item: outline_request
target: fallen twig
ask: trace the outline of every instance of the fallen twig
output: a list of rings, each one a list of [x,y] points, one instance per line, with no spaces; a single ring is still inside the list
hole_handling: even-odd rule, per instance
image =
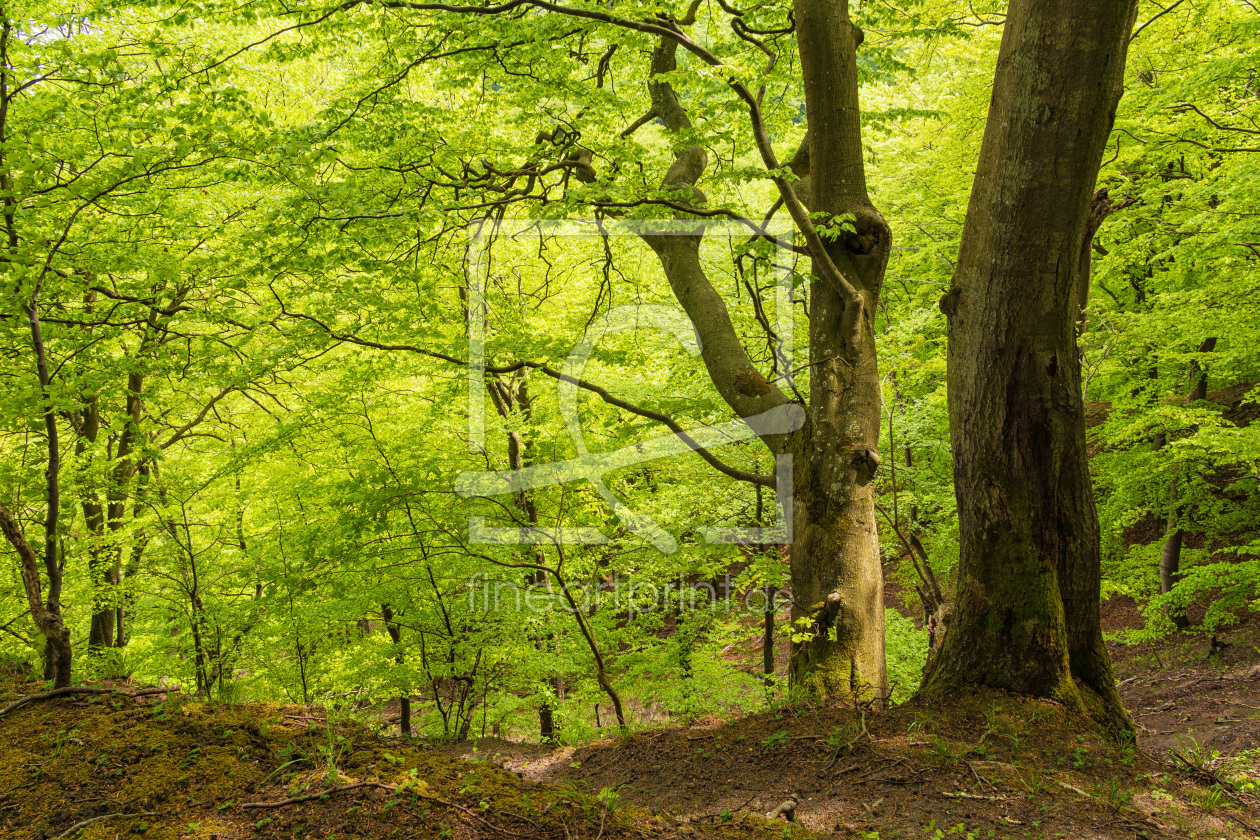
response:
[[[179,686],[164,688],[148,688],[130,692],[119,689],[112,689],[82,686],[69,686],[26,696],[12,702],[0,709],[0,716],[33,702],[64,696],[76,694],[118,694],[135,698],[136,697],[177,692],[181,690]]]
[[[157,812],[143,812],[131,814],[110,814],[98,816],[83,820],[73,825],[61,833],[54,836],[53,840],[57,840],[68,837],[77,831],[91,824],[107,820],[116,819],[133,818],[151,816],[155,816]]]
[[[905,758],[898,758],[883,764],[860,775],[857,779],[864,779],[868,777],[901,764],[905,764]]]
[[[370,781],[345,785],[313,793],[276,801],[243,803],[239,806],[243,809],[265,809],[281,807],[321,798],[332,794],[370,787],[393,793],[409,794],[421,799],[455,810],[480,823],[497,833],[513,837],[528,838],[530,835],[516,833],[494,825],[463,806],[420,793],[416,790],[408,788],[401,788],[383,783]],[[537,827],[535,823],[520,815],[510,815]]]
[[[1001,796],[990,796],[973,794],[963,791],[956,792],[942,792],[940,795],[947,798],[958,799],[981,800],[993,802],[1005,801],[1009,797]]]
[[[974,766],[970,761],[964,760],[964,762],[968,767],[979,784],[983,785],[987,784],[991,787],[995,787],[985,779],[979,775]]]
[[[1090,795],[1080,788],[1068,782],[1061,780],[1056,780],[1059,785],[1065,789],[1088,798]]]

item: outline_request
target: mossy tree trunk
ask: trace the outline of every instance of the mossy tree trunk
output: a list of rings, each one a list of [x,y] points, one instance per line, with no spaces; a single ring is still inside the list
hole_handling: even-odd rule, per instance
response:
[[[814,231],[806,212],[823,213],[828,221],[849,215],[849,232],[823,243],[806,235],[815,270],[810,287],[810,397],[805,425],[791,435],[767,435],[763,440],[774,455],[791,452],[794,457],[793,541],[791,560],[793,618],[806,637],[792,643],[790,677],[825,694],[855,695],[881,701],[887,696],[881,571],[872,480],[878,457],[880,394],[872,321],[890,249],[889,227],[873,206],[865,184],[855,55],[863,34],[849,19],[847,0],[795,0],[794,10],[809,124],[807,141],[789,165],[798,179],[791,187],[781,181],[780,192],[798,228]],[[695,236],[643,236],[656,253],[675,296],[696,327],[704,363],[717,390],[732,409],[747,418],[793,401],[752,364],[698,256],[703,227],[697,225]],[[685,137],[693,125],[665,75],[676,69],[677,41],[663,37],[653,53],[649,87],[654,113],[673,136]],[[662,186],[690,190],[692,205],[706,203],[698,187],[709,159],[704,146],[679,144]],[[753,126],[762,158],[770,170],[780,169],[756,111]],[[681,23],[691,23],[695,5]]]
[[[890,229],[873,205],[866,186],[862,147],[856,55],[864,34],[850,20],[847,0],[794,0],[794,11],[808,118],[808,163],[795,168],[808,178],[809,210],[832,217],[850,216],[853,233],[829,241],[825,249],[845,284],[826,279],[828,273],[815,258],[810,300],[810,418],[796,438],[795,499],[795,540],[791,567],[795,622],[807,617],[813,630],[809,639],[792,645],[791,672],[794,681],[810,676],[822,690],[882,700],[887,696],[882,575],[872,481],[877,465],[881,400],[872,317],[878,302],[891,244]]]
[[[1076,342],[1078,271],[1101,156],[1122,90],[1125,51],[1137,0],[1115,0],[1102,5],[1084,0],[1012,0],[1007,13],[989,113],[952,287],[940,304],[949,321],[948,389],[961,551],[953,617],[939,651],[929,660],[921,692],[934,695],[962,692],[977,684],[1059,700],[1118,728],[1130,726],[1118,695],[1100,624],[1100,533],[1086,454],[1080,363]]]

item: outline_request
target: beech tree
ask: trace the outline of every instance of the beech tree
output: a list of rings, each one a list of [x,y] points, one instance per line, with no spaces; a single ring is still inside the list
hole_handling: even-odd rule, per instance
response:
[[[1059,700],[1119,727],[1129,723],[1118,696],[1100,625],[1100,537],[1086,450],[1075,297],[1088,271],[1094,184],[1122,90],[1125,51],[1137,4],[1015,0],[1008,9],[988,119],[952,287],[940,303],[949,320],[949,408],[962,547],[953,615],[941,646],[929,662],[922,690],[928,694],[962,690],[976,684]]]
[[[427,61],[474,54],[460,67],[483,74],[511,101],[515,76],[542,82],[554,76],[563,93],[548,119],[563,121],[560,129],[540,131],[531,145],[468,151],[462,169],[426,183],[463,193],[455,209],[499,212],[560,201],[569,209],[613,213],[656,206],[682,219],[734,218],[763,231],[745,207],[718,206],[708,191],[723,184],[709,176],[713,127],[692,119],[696,109],[711,115],[714,99],[724,98],[743,113],[734,145],[755,152],[761,168],[754,177],[774,186],[774,201],[763,217],[785,208],[801,244],[774,242],[810,257],[808,388],[789,395],[786,378],[775,381],[754,365],[699,255],[703,227],[693,236],[645,236],[675,297],[696,327],[707,374],[731,410],[744,418],[799,401],[807,418],[799,431],[762,437],[771,454],[794,454],[794,540],[791,559],[795,622],[792,675],[828,692],[883,698],[887,692],[884,660],[882,585],[872,479],[877,468],[881,397],[873,327],[893,236],[867,189],[857,59],[865,39],[845,0],[798,0],[777,29],[766,21],[784,10],[758,7],[755,14],[726,6],[703,18],[700,4],[662,8],[649,15],[606,6],[515,0],[488,6],[388,2],[375,6],[398,16],[404,31],[424,33],[424,47],[392,60],[403,65],[387,88]],[[1036,41],[1038,72],[1071,75],[1045,99],[1048,108],[1072,108],[1102,70],[1107,71],[1106,107],[1083,147],[1067,133],[984,150],[976,194],[1001,194],[1002,178],[1021,179],[1021,171],[1062,170],[1085,189],[1084,217],[1071,205],[1062,211],[1069,241],[1076,249],[1069,293],[1079,292],[1083,233],[1100,152],[1119,91],[1123,55],[1102,45],[1098,67],[1074,68],[1064,56],[1076,57],[1065,35]],[[787,60],[778,40],[761,39],[793,34],[806,119],[804,140],[778,149],[764,116],[766,84]],[[647,111],[616,135],[586,112],[602,108],[605,80],[628,69],[634,79],[646,78]],[[628,174],[623,141],[651,122],[661,126],[673,154],[654,176],[642,166]],[[981,247],[964,242],[964,255],[981,263],[1011,248],[1031,260],[1041,243],[998,236],[1002,215],[990,210],[991,228]],[[1013,80],[1010,61],[999,65],[991,126],[1029,107],[1030,93]],[[575,81],[560,64],[536,61],[540,44],[567,44],[580,62],[599,57],[594,74]],[[1011,17],[1040,32],[1056,14],[1049,4],[1018,4]],[[1088,599],[1088,576],[1098,577],[1096,547],[1092,569],[1087,557],[1073,573],[1076,599]],[[976,388],[999,360],[983,358],[960,375]],[[955,434],[983,447],[968,415],[954,417]],[[321,209],[318,218],[379,218],[359,204],[334,215]],[[1008,442],[1012,458],[1023,458],[1029,449],[1017,435]],[[1074,631],[1083,639],[1100,640],[1095,603],[1093,628]],[[686,92],[687,72],[715,83]],[[351,107],[374,103],[382,88],[376,84]],[[337,8],[351,20],[370,6],[351,4]],[[729,25],[736,38],[716,38],[714,23]],[[1088,481],[1081,445],[1076,485]],[[1069,371],[1055,381],[1065,389],[1080,378]],[[749,55],[768,55],[764,70],[754,70]],[[1000,213],[1044,209],[1038,200]],[[297,25],[323,25],[331,9]],[[1057,359],[1049,377],[1078,362]],[[424,167],[412,164],[407,175],[426,181]],[[1027,322],[1045,329],[1045,308]],[[649,54],[646,63],[623,49],[624,45]],[[1080,413],[1079,392],[1063,411]],[[976,489],[961,482],[958,492],[970,500]],[[1011,687],[1034,692],[1034,686],[1014,680]],[[1080,517],[1097,519],[1081,500]],[[1040,217],[1025,224],[1041,232]],[[1073,147],[1070,162],[1059,143]],[[520,89],[540,96],[537,84]]]
[[[509,102],[502,119],[520,121],[527,102],[559,90],[547,107],[525,112],[538,131],[528,139],[516,124],[488,144],[483,136],[436,137],[437,128],[382,155],[371,200],[344,185],[370,165],[362,161],[322,183],[354,197],[331,195],[316,210],[297,202],[285,221],[302,214],[339,249],[355,247],[344,229],[360,220],[416,214],[451,231],[457,220],[535,210],[555,202],[574,213],[612,215],[651,211],[697,222],[693,235],[642,234],[673,294],[696,328],[705,370],[718,394],[736,416],[751,417],[796,403],[804,408],[804,425],[763,435],[768,455],[794,455],[792,583],[796,632],[792,652],[792,676],[827,693],[853,694],[880,702],[886,695],[882,579],[872,480],[878,465],[880,397],[873,324],[892,238],[865,185],[856,51],[864,36],[850,18],[848,3],[807,0],[793,7],[702,9],[699,2],[644,13],[639,9],[515,0],[502,5],[466,6],[426,3],[349,4],[321,13],[303,12],[300,26],[349,26],[386,9],[390,24],[420,42],[405,53],[391,49],[356,96],[350,93],[321,128],[366,150],[365,124],[347,123],[343,110],[379,107],[415,67],[431,62],[492,81],[495,95]],[[792,390],[789,370],[762,371],[753,358],[701,256],[705,217],[735,218],[748,226],[756,238],[810,258],[808,384]],[[322,326],[339,340],[401,350],[395,333],[374,343],[353,332],[357,314],[341,312]],[[796,125],[800,100],[781,95],[767,99],[767,85],[781,78],[795,88],[799,60],[809,127],[804,139]],[[581,381],[580,386],[631,412],[679,428],[673,420]],[[766,223],[782,209],[790,216],[798,242],[780,241],[764,233]],[[562,44],[596,72],[582,79],[572,58],[540,62],[538,49]],[[667,156],[654,143],[647,165],[633,135],[650,125],[664,136]],[[615,129],[607,79],[618,78],[617,109],[636,107],[639,115]],[[492,370],[506,372],[522,366],[555,376],[541,359],[502,359]],[[742,162],[714,165],[712,147],[730,137]],[[753,484],[774,488],[775,476],[723,470]],[[757,202],[738,202],[737,184],[755,185]],[[456,363],[461,361],[417,342],[411,349]],[[471,130],[469,117],[462,114],[451,136]],[[399,193],[415,203],[399,212]],[[772,134],[790,139],[777,149]],[[796,34],[798,57],[786,36]]]

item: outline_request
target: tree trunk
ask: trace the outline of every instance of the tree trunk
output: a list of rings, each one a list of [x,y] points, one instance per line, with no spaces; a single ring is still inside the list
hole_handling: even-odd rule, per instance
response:
[[[872,320],[890,248],[889,227],[871,205],[865,184],[858,101],[856,50],[862,34],[849,20],[847,0],[795,0],[794,9],[809,120],[808,142],[790,163],[798,187],[808,184],[808,195],[801,195],[785,181],[776,181],[794,220],[810,242],[814,271],[810,294],[810,354],[811,400],[805,425],[792,435],[767,435],[762,438],[773,454],[792,453],[794,482],[792,563],[793,620],[806,626],[809,638],[791,644],[791,679],[826,694],[852,695],[881,700],[887,696],[883,628],[882,579],[871,480],[876,466],[880,403]],[[703,228],[698,224],[695,236],[643,236],[659,257],[673,292],[695,325],[705,366],[720,395],[740,416],[751,417],[792,401],[753,366],[731,324],[725,305],[706,275],[697,255]],[[655,113],[672,135],[687,135],[692,125],[670,85],[658,75],[674,71],[676,42],[664,38],[653,53],[649,88]],[[692,188],[692,204],[705,202],[696,186],[707,164],[707,151],[699,145],[679,148],[662,185],[675,189]],[[850,213],[854,230],[823,246],[803,205],[831,220]],[[754,129],[764,164],[776,172],[780,168],[754,107]]]
[[[856,233],[826,243],[827,255],[851,288],[837,288],[816,256],[810,296],[810,418],[795,440],[795,541],[792,554],[793,621],[807,618],[813,636],[792,646],[791,675],[795,682],[810,680],[824,693],[852,694],[882,701],[887,695],[884,644],[883,588],[872,480],[876,468],[881,406],[872,317],[877,305],[890,248],[890,230],[871,203],[865,183],[855,54],[863,34],[849,19],[847,0],[795,0],[794,7],[808,118],[809,210],[832,217],[852,213]]]
[[[395,615],[389,604],[382,604],[382,615],[387,633],[393,643],[397,648],[395,659],[396,664],[402,665],[406,659],[401,646],[401,625],[395,621]],[[399,696],[400,704],[400,732],[403,738],[410,738],[412,734],[411,711],[409,692],[405,691]]]
[[[1161,552],[1160,565],[1160,594],[1168,594],[1181,579],[1180,566],[1180,558],[1184,535],[1184,530],[1175,526],[1175,512],[1170,509],[1169,520],[1169,528],[1165,542]],[[1184,607],[1167,605],[1164,611],[1179,630],[1185,630],[1190,626]]]
[[[1188,403],[1192,403],[1206,399],[1208,384],[1207,374],[1200,362],[1196,359],[1191,362],[1190,369],[1190,376],[1192,387],[1188,397]],[[1214,351],[1218,338],[1210,337],[1203,341],[1198,349],[1198,353],[1209,353]]]
[[[952,288],[940,303],[949,323],[948,395],[961,549],[953,617],[938,652],[927,662],[922,693],[964,692],[976,684],[1055,699],[1119,728],[1131,726],[1118,696],[1100,624],[1100,534],[1086,454],[1080,364],[1076,343],[1078,271],[1097,172],[1122,88],[1125,49],[1137,0],[1118,0],[1101,6],[1085,0],[1013,0],[1008,8],[989,113]]]
[[[774,646],[775,632],[774,588],[767,585],[764,589],[765,600],[763,639],[763,667],[764,681],[767,686],[772,684],[775,671],[775,650]]]
[[[21,574],[28,601],[28,606],[37,627],[45,638],[45,648],[46,678],[53,678],[55,689],[69,686],[71,674],[71,652],[69,630],[64,625],[59,612],[51,609],[45,604],[42,597],[38,557],[26,541],[20,525],[4,505],[0,503],[0,529],[19,555]]]
[[[1178,503],[1178,482],[1175,477],[1171,483],[1165,543],[1161,551],[1160,564],[1160,592],[1166,596],[1181,579],[1180,562],[1185,532],[1180,525],[1182,510]],[[1206,399],[1208,380],[1206,372],[1198,361],[1194,359],[1190,366],[1189,376],[1191,389],[1187,396],[1187,403],[1192,404]],[[1179,630],[1186,630],[1190,625],[1183,607],[1169,605],[1164,608],[1165,613]],[[1209,337],[1203,341],[1198,349],[1200,353],[1212,352],[1217,342],[1217,337]],[[1168,433],[1160,431],[1154,439],[1154,450],[1158,451],[1166,445]]]

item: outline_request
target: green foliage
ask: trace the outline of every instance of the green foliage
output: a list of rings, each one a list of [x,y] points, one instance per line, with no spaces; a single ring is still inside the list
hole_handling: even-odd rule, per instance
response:
[[[752,647],[764,618],[752,596],[788,584],[786,553],[705,539],[706,527],[749,528],[775,520],[771,495],[717,473],[691,452],[619,466],[603,475],[607,496],[585,479],[478,499],[452,492],[460,473],[511,469],[516,446],[525,465],[559,462],[579,455],[555,376],[590,329],[622,305],[677,308],[649,247],[632,235],[573,236],[535,222],[582,217],[662,219],[696,194],[658,186],[680,141],[709,148],[706,206],[759,220],[775,197],[727,79],[687,55],[667,74],[692,122],[678,137],[653,120],[626,131],[651,106],[644,61],[652,36],[542,13],[486,18],[473,28],[453,13],[350,7],[316,22],[270,3],[63,7],[32,3],[5,9],[7,87],[0,171],[6,230],[0,317],[0,496],[39,548],[45,515],[46,413],[62,433],[58,546],[66,576],[60,600],[77,644],[97,615],[122,615],[127,643],[78,658],[93,675],[182,682],[206,701],[283,700],[351,711],[414,696],[416,730],[441,738],[539,734],[541,706],[553,712],[562,742],[599,737],[614,714],[595,661],[626,701],[632,726],[802,700],[810,688],[764,685]],[[1100,181],[1124,207],[1100,230],[1082,351],[1108,594],[1130,594],[1147,606],[1146,639],[1171,630],[1165,608],[1210,599],[1203,627],[1214,631],[1260,600],[1260,426],[1244,422],[1260,376],[1260,266],[1255,219],[1260,183],[1250,139],[1260,114],[1250,51],[1260,24],[1240,3],[1181,3],[1133,41],[1128,80]],[[859,55],[871,190],[896,239],[876,320],[885,412],[877,486],[886,566],[909,606],[924,573],[910,560],[915,540],[947,592],[959,560],[945,383],[945,324],[937,303],[950,284],[1001,31],[962,23],[1000,12],[1002,3],[855,3],[866,38]],[[751,360],[779,384],[808,396],[809,266],[745,232],[706,236],[700,257]],[[694,429],[732,419],[690,342],[644,319],[602,336],[581,375],[614,395]],[[788,37],[772,36],[777,63],[731,29],[720,7],[703,6],[696,24],[737,77],[766,84],[763,113],[774,146],[786,161],[805,133],[799,61]],[[603,454],[649,443],[663,427],[582,390],[573,398],[587,449]],[[888,674],[897,702],[916,690],[927,634],[892,608],[885,615]],[[0,656],[36,663],[41,653],[13,562],[4,565]],[[578,546],[472,541],[473,521],[491,528],[588,528],[605,542]],[[1187,531],[1180,583],[1158,595],[1158,553],[1170,527]],[[731,467],[769,475],[774,463],[756,439],[714,447]],[[40,389],[26,312],[38,301],[53,380]],[[500,371],[469,391],[469,321],[484,328],[485,360]],[[781,321],[796,337],[793,360],[761,324],[777,313],[779,277],[791,288]],[[787,25],[788,4],[749,8],[743,24],[767,32]],[[778,604],[778,645],[813,631]],[[315,760],[335,777],[341,747],[330,725]],[[1187,402],[1193,370],[1231,402]],[[665,553],[644,540],[646,517],[675,544]],[[852,232],[852,216],[819,219],[828,238]],[[580,149],[591,150],[593,175],[572,166]],[[484,268],[484,301],[473,300],[474,267]],[[481,440],[470,435],[469,416],[483,417]]]
[[[903,701],[910,698],[918,687],[928,648],[926,634],[912,621],[893,608],[885,608],[885,640],[888,676],[892,700]]]

